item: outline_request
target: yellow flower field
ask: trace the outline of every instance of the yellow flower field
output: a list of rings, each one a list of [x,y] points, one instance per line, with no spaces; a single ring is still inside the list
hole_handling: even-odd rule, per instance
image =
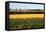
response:
[[[11,19],[22,18],[43,18],[44,16],[44,14],[13,14],[11,15],[10,13],[9,18]]]

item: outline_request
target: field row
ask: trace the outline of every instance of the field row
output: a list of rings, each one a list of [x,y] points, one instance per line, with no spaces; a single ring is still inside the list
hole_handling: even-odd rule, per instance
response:
[[[39,19],[41,18],[33,18],[35,19],[31,18],[33,19],[9,19],[9,24],[10,30],[19,29],[38,29],[36,28],[40,29],[38,28],[44,28],[44,23],[45,25],[44,18]]]

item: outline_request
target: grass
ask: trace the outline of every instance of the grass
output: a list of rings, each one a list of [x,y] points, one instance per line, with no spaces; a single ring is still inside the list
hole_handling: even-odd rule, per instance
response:
[[[9,22],[10,30],[19,29],[35,29],[44,28],[44,23],[45,25],[44,20],[43,18],[32,18],[22,19],[16,18],[18,19],[9,19]]]

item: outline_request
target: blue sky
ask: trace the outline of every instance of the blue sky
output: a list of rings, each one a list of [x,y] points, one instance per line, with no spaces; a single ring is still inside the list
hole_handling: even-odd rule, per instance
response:
[[[12,9],[26,9],[24,8],[29,9],[44,9],[44,5],[38,4],[30,4],[18,3],[10,3],[10,4],[9,8]]]

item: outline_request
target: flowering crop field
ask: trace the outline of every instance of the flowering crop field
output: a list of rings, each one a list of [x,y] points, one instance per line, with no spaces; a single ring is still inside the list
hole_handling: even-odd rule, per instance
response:
[[[44,16],[44,14],[11,14],[13,15],[9,15],[10,20],[11,19],[22,18],[43,18]]]
[[[44,28],[44,14],[11,14],[13,15],[9,15],[9,24],[10,30],[14,30],[23,29],[35,29]]]

